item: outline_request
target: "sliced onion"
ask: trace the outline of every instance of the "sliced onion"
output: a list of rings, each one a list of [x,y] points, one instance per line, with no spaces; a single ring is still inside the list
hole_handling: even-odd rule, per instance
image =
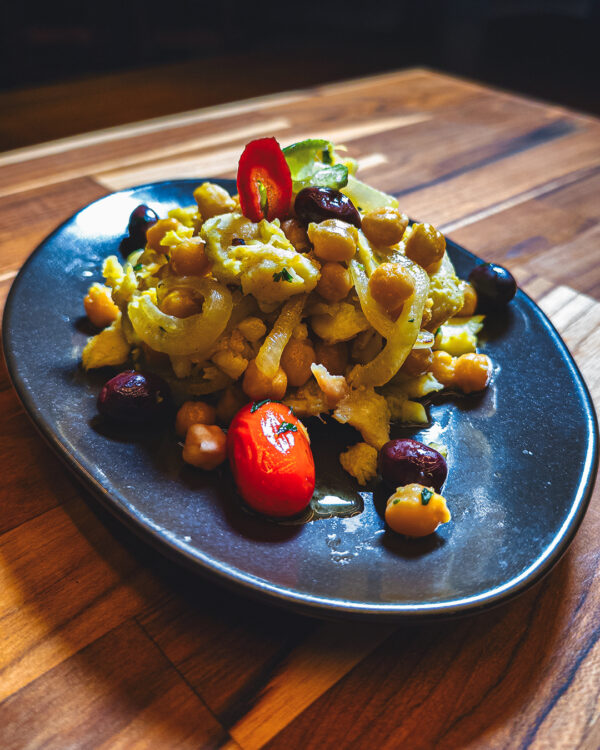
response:
[[[306,301],[306,294],[293,296],[284,304],[278,317],[271,331],[265,339],[256,357],[256,365],[260,372],[269,378],[273,378],[279,369],[281,357],[284,349],[291,337],[293,330],[301,321],[304,305]]]
[[[153,350],[173,355],[195,355],[208,353],[225,328],[230,317],[233,305],[231,294],[226,286],[210,279],[198,277],[180,277],[166,282],[169,286],[190,287],[203,297],[203,307],[200,313],[184,318],[179,318],[165,314],[153,303],[149,296],[143,294],[134,298],[128,305],[128,315],[136,334]]]
[[[353,387],[363,386],[381,386],[388,382],[398,371],[414,346],[418,336],[424,308],[429,289],[429,278],[426,272],[416,264],[412,264],[411,271],[415,280],[415,290],[412,296],[406,301],[383,350],[372,361],[365,365],[357,365],[350,374],[349,380]]]

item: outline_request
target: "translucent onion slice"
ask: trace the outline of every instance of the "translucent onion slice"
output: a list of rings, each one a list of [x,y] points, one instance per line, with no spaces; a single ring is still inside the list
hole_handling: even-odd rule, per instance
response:
[[[163,313],[152,301],[148,295],[139,295],[128,304],[128,315],[136,335],[154,350],[172,355],[187,355],[208,353],[225,328],[230,317],[233,306],[231,294],[225,286],[211,279],[196,277],[180,277],[169,281],[169,286],[178,287],[191,287],[204,298],[201,312],[186,318],[177,318]]]
[[[366,386],[381,386],[387,383],[398,371],[413,348],[418,336],[424,308],[429,288],[429,278],[426,272],[416,264],[412,264],[411,271],[415,279],[415,290],[412,296],[406,301],[383,350],[372,361],[365,365],[357,365],[350,374],[349,380],[353,387]]]
[[[392,335],[395,328],[395,323],[374,300],[369,290],[368,283],[370,277],[378,265],[375,254],[371,245],[363,232],[358,230],[357,258],[350,260],[349,268],[359,299],[363,313],[373,328],[382,336],[387,339]],[[416,265],[402,253],[398,252],[393,255],[392,262],[407,268],[411,274]]]
[[[393,333],[394,323],[377,304],[370,294],[368,286],[368,277],[363,265],[354,259],[349,262],[349,268],[356,291],[358,295],[362,311],[371,326],[386,339]]]
[[[434,342],[435,338],[434,334],[430,332],[425,330],[421,330],[418,335],[413,349],[424,349],[432,347]]]
[[[294,296],[285,303],[272,329],[261,346],[255,360],[257,368],[268,378],[273,378],[279,369],[281,357],[284,349],[291,337],[293,329],[301,322],[302,314],[306,299],[306,294]]]

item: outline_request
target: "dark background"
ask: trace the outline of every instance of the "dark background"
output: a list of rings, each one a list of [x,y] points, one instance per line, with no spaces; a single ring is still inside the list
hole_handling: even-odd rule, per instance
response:
[[[94,129],[247,97],[413,66],[424,66],[456,74],[591,113],[600,114],[599,78],[600,0],[424,0],[420,2],[349,1],[337,4],[307,0],[294,5],[268,0],[257,3],[229,0],[225,3],[143,0],[90,2],[21,3],[13,1],[0,12],[0,150]]]

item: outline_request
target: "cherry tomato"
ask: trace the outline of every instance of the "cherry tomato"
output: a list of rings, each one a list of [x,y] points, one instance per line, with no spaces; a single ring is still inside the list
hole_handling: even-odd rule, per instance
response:
[[[276,218],[284,218],[290,212],[292,195],[292,180],[290,170],[280,146],[275,138],[263,138],[249,142],[240,157],[237,176],[237,186],[242,214],[254,222],[265,218],[271,221]]]
[[[309,503],[315,487],[315,466],[308,438],[302,425],[288,406],[278,402],[264,401],[245,405],[234,418],[228,430],[227,441],[228,456],[238,490],[245,501],[255,510],[266,515],[281,517],[292,516],[302,511]]]

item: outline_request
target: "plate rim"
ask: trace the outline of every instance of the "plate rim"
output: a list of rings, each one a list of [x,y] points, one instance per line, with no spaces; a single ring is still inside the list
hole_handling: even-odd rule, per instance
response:
[[[550,319],[533,299],[519,287],[517,293],[539,318],[567,366],[586,412],[587,448],[576,491],[566,518],[540,556],[520,574],[484,593],[445,601],[411,604],[359,602],[319,596],[278,585],[217,560],[195,548],[197,554],[192,554],[185,544],[162,533],[139,514],[123,504],[98,482],[73,455],[38,413],[33,394],[21,376],[18,363],[10,345],[11,337],[10,324],[20,285],[26,277],[31,263],[49,241],[88,208],[114,196],[173,186],[197,185],[207,180],[231,186],[236,181],[229,178],[200,177],[158,181],[110,192],[78,209],[41,240],[19,269],[7,296],[2,323],[3,352],[10,380],[24,409],[38,431],[60,459],[100,503],[139,537],[167,557],[235,591],[312,616],[385,621],[416,621],[471,614],[508,602],[540,581],[559,561],[570,545],[586,513],[595,485],[599,459],[599,428],[594,403],[586,383],[571,353]],[[478,264],[486,262],[453,240],[448,238],[449,249],[456,248]]]

